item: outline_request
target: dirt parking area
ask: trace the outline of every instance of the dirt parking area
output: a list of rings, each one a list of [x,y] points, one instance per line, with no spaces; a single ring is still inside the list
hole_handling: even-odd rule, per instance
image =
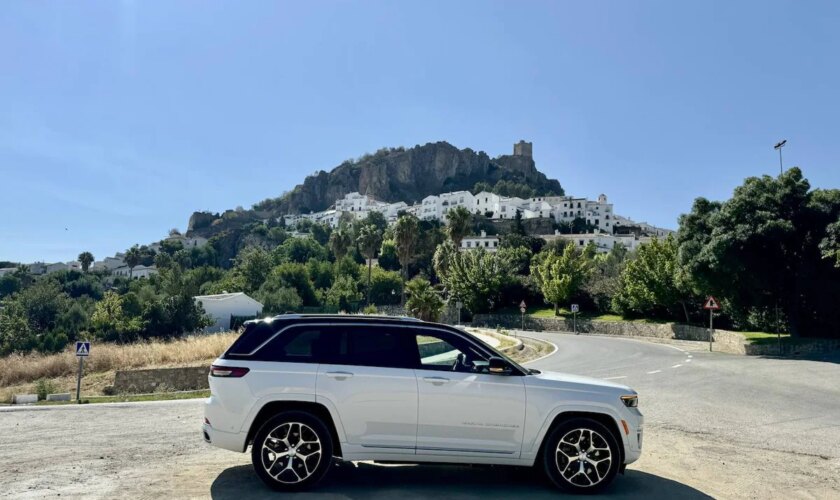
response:
[[[222,499],[274,498],[278,495],[266,489],[251,471],[248,455],[219,450],[204,443],[199,434],[202,400],[177,401],[18,409],[0,408],[0,496],[23,498],[210,498]],[[748,448],[707,435],[695,435],[661,426],[648,426],[644,457],[615,482],[605,495],[614,498],[840,498],[840,460]],[[492,498],[556,498],[557,494],[534,471],[499,467],[390,466],[361,463],[338,465],[318,490],[299,495],[306,498]]]

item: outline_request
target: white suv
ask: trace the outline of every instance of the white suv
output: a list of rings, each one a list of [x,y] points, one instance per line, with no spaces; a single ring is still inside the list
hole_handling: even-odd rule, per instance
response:
[[[472,335],[453,327],[407,319],[381,317],[284,315],[271,319],[249,322],[240,338],[212,365],[209,378],[211,393],[205,404],[204,439],[218,447],[243,453],[250,443],[254,470],[266,484],[281,491],[308,488],[325,476],[336,456],[346,461],[431,462],[541,466],[557,487],[576,492],[594,492],[609,484],[624,467],[641,456],[643,418],[637,408],[637,393],[625,386],[578,376],[532,370],[520,366]]]

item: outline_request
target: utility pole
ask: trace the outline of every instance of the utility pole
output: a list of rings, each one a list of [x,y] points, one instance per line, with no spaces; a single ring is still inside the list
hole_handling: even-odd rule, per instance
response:
[[[782,149],[786,144],[786,140],[782,140],[775,145],[774,148],[775,149],[779,151],[780,165],[780,176],[783,172]]]

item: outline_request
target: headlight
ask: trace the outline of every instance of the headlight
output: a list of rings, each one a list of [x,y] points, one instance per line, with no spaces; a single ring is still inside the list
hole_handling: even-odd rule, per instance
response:
[[[638,407],[638,395],[626,395],[620,397],[621,400],[626,407],[634,408]]]

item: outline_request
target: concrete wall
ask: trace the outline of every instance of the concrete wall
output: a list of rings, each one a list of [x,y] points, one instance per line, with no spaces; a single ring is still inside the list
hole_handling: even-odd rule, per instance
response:
[[[140,370],[116,371],[114,389],[116,393],[137,393],[142,394],[160,391],[176,391],[205,389],[209,388],[208,379],[209,367],[205,366],[197,367],[171,368]]]

